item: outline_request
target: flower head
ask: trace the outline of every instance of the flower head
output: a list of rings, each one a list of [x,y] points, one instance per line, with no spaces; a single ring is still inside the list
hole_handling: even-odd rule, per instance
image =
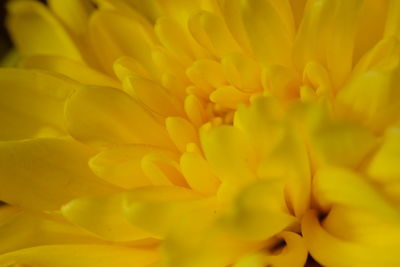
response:
[[[34,0],[15,0],[8,3],[7,26],[16,48],[16,68],[0,68],[0,200],[8,204],[0,206],[0,266],[138,266],[211,267],[304,266],[312,260],[326,266],[400,266],[397,252],[400,242],[400,130],[399,125],[400,99],[400,43],[400,6],[398,0],[146,0],[48,0],[46,5]]]

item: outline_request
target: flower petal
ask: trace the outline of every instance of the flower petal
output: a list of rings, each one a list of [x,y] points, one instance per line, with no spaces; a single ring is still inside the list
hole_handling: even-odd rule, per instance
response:
[[[400,33],[399,20],[400,22],[400,3],[397,1],[393,0],[389,0],[388,3],[388,13],[386,22],[385,26],[385,30],[384,33],[385,37],[389,37],[394,36],[398,37]]]
[[[311,173],[309,160],[306,148],[302,140],[289,130],[273,151],[262,158],[258,170],[258,175],[262,178],[269,179],[278,177],[282,179],[285,184],[285,191],[288,207],[296,216],[301,217],[309,207],[310,203],[311,179]],[[288,166],[288,161],[291,164]]]
[[[244,24],[242,18],[242,0],[222,0],[220,6],[221,4],[221,10],[225,21],[231,33],[237,42],[247,53],[251,51],[249,39],[246,32]]]
[[[51,210],[56,209],[62,204],[76,197],[87,195],[102,194],[116,191],[116,188],[103,182],[93,175],[87,165],[88,158],[93,155],[93,151],[82,145],[73,141],[54,139],[35,139],[33,140],[17,141],[0,143],[0,199],[13,205],[35,210]]]
[[[95,234],[107,240],[121,242],[143,239],[149,236],[146,233],[132,225],[124,216],[123,203],[124,195],[120,194],[115,195],[96,197],[87,197],[73,200],[64,205],[61,209],[62,214],[70,221]]]
[[[202,102],[199,98],[192,94],[190,94],[185,98],[184,107],[187,116],[192,123],[196,126],[199,127],[204,124],[204,123],[206,119],[206,112],[204,106]]]
[[[380,131],[389,124],[398,120],[398,113],[400,110],[400,102],[398,100],[400,96],[398,88],[398,84],[400,68],[398,62],[394,69],[381,71],[371,70],[360,75],[351,80],[338,94],[336,100],[336,110],[339,115],[349,117],[361,122],[364,125],[376,132]],[[363,95],[363,97],[358,96]]]
[[[208,163],[199,153],[195,152],[187,152],[181,155],[180,164],[181,170],[186,179],[188,183],[194,190],[207,195],[213,195],[218,188],[220,182],[219,181],[212,172],[212,171]]]
[[[157,238],[164,237],[171,229],[179,224],[188,213],[191,216],[196,216],[196,211],[204,209],[211,209],[209,201],[210,200],[201,198],[200,194],[186,188],[171,186],[155,186],[136,189],[126,194],[125,213],[129,221],[134,225],[146,231],[152,236]]]
[[[400,221],[382,217],[373,212],[353,207],[338,205],[334,205],[330,210],[328,215],[323,220],[322,225],[328,232],[337,237],[347,241],[369,246],[386,247],[390,246],[398,247],[400,244]]]
[[[400,167],[398,163],[400,159],[400,130],[397,126],[392,128],[388,129],[384,136],[383,142],[381,146],[378,150],[374,155],[368,165],[367,170],[368,175],[373,179],[378,182],[400,182]]]
[[[316,119],[314,129],[311,130],[310,138],[311,148],[310,154],[315,157],[315,162],[319,167],[327,164],[340,165],[353,168],[357,168],[376,145],[377,141],[374,135],[368,130],[353,123],[342,121],[335,121],[321,111],[320,118]]]
[[[10,1],[8,7],[9,16],[7,20],[7,26],[16,45],[21,52],[28,55],[37,54],[47,54],[64,56],[76,60],[81,60],[81,55],[76,45],[63,27],[42,3],[30,0]]]
[[[94,11],[94,7],[90,1],[91,0],[73,0],[65,1],[53,0],[49,0],[48,4],[53,12],[58,16],[69,29],[69,30],[77,35],[84,35],[87,31],[87,26],[89,18],[91,12]]]
[[[334,14],[332,20],[332,30],[330,39],[329,39],[326,53],[327,61],[326,69],[329,69],[334,85],[338,86],[342,85],[349,74],[353,66],[353,56],[354,52],[355,38],[360,11],[364,1],[362,0],[347,0],[343,1],[338,1],[333,12],[329,11]]]
[[[389,12],[393,12],[394,15],[397,12],[394,7],[389,7],[389,2],[397,3],[396,1],[388,0],[384,0],[379,2],[379,3],[374,0],[364,0],[361,7],[360,12],[356,35],[354,53],[354,62],[356,62],[382,38],[382,36],[387,37],[392,34],[387,34],[384,32],[386,27],[388,15]],[[374,24],[369,23],[374,20]],[[368,31],[368,35],[364,33]]]
[[[158,153],[151,153],[142,158],[141,165],[143,170],[153,185],[175,185],[184,187],[188,187],[187,183],[182,174],[179,168],[179,163],[178,165],[177,159],[175,159],[170,155]]]
[[[237,53],[231,53],[224,56],[221,61],[223,70],[227,80],[233,85],[245,92],[253,92],[262,90],[261,79],[261,70],[260,66],[257,61],[243,54]]]
[[[305,266],[306,261],[308,252],[306,248],[302,237],[295,233],[286,231],[282,232],[276,236],[283,239],[279,242],[283,242],[286,244],[281,251],[273,251],[273,249],[268,249],[270,250],[263,249],[263,251],[249,254],[238,260],[234,267],[262,267],[266,266],[271,265],[278,267],[284,267],[288,266],[299,267]]]
[[[235,52],[240,51],[240,48],[236,42],[232,37],[223,20],[218,16],[209,12],[205,11],[200,11],[189,18],[188,25],[189,29],[196,40],[205,48],[217,57],[221,58],[225,54],[231,52]]]
[[[340,267],[357,266],[396,266],[400,264],[400,260],[398,256],[398,250],[396,246],[377,247],[365,246],[355,243],[347,242],[332,235],[323,228],[318,221],[317,215],[311,211],[303,217],[302,230],[306,245],[314,259],[319,263],[326,266],[336,266]]]
[[[121,86],[117,81],[106,75],[96,70],[77,62],[64,57],[58,56],[36,55],[35,56],[29,57],[22,62],[22,67],[28,69],[40,69],[58,73],[64,75],[81,83],[88,85],[93,85],[120,88]]]
[[[353,77],[357,77],[365,72],[372,70],[389,70],[394,68],[399,63],[400,47],[400,43],[398,39],[394,37],[390,37],[383,39],[378,43],[369,51],[362,57],[354,68],[353,73]]]
[[[374,212],[375,214],[389,218],[399,219],[400,215],[394,206],[383,196],[364,178],[348,169],[331,167],[327,167],[319,170],[316,174],[313,181],[313,186],[314,196],[320,205],[325,209],[335,204],[359,208],[363,210]]]
[[[359,21],[359,15],[362,4],[362,0],[334,1],[321,0],[310,2],[307,6],[303,20],[300,26],[296,41],[295,50],[295,61],[302,70],[308,62],[315,61],[323,65],[330,71],[335,87],[340,88],[352,69],[353,63],[353,55],[357,22]]]
[[[204,91],[206,97],[216,88],[226,85],[226,82],[221,64],[213,60],[206,59],[202,59],[194,62],[187,70],[187,75],[191,82],[196,86]]]
[[[99,145],[136,143],[158,145],[158,146],[167,147],[172,145],[162,125],[157,123],[152,115],[128,95],[121,91],[110,88],[102,87],[84,87],[74,93],[69,99],[66,104],[65,111],[68,129],[72,136],[81,141]]]
[[[284,111],[283,107],[276,98],[270,97],[260,97],[255,99],[249,107],[243,105],[239,106],[234,118],[234,126],[243,131],[248,137],[248,138],[257,149],[261,157],[266,153],[271,151],[283,137],[283,132],[284,132],[282,123],[284,116]]]
[[[162,13],[161,4],[156,0],[149,0],[145,1],[137,0],[127,0],[129,1],[123,0],[126,2],[134,8],[141,14],[142,14],[148,19],[152,22],[154,22],[158,17],[162,15]]]
[[[101,243],[101,240],[94,237],[64,221],[59,218],[52,218],[51,216],[20,210],[8,205],[0,208],[0,237],[2,241],[0,244],[0,254],[2,255],[9,252],[25,248],[42,245],[63,244],[82,244]]]
[[[94,173],[99,177],[111,183],[127,189],[145,186],[151,184],[150,181],[143,171],[141,163],[142,159],[147,155],[156,153],[170,155],[170,152],[146,145],[125,145],[111,148],[103,151],[91,158],[89,162],[89,166]]]
[[[281,180],[273,180],[261,181],[253,184],[243,189],[234,202],[233,210],[224,219],[226,229],[239,238],[244,240],[259,241],[266,240],[290,226],[298,220],[295,217],[289,214],[286,205],[284,190],[284,185]]]
[[[243,1],[242,14],[244,25],[250,41],[251,46],[256,56],[263,66],[267,66],[276,64],[286,66],[291,66],[291,58],[290,58],[293,39],[293,28],[286,24],[287,20],[286,18],[281,17],[281,13],[286,13],[281,11],[281,7],[285,4],[286,1],[266,1],[247,0]],[[286,3],[288,8],[290,13],[290,5]],[[284,4],[275,4],[283,2]]]
[[[157,257],[155,251],[150,249],[141,249],[115,246],[95,245],[55,245],[53,246],[40,246],[21,250],[5,254],[0,256],[0,265],[5,266],[21,265],[36,266],[46,266],[69,267],[75,266],[86,267],[91,267],[95,266],[102,267],[118,266],[123,267],[143,267],[148,266],[156,261]]]
[[[163,116],[175,116],[183,114],[183,105],[171,94],[164,88],[157,83],[147,79],[141,77],[135,76],[131,76],[126,78],[124,85],[124,88],[127,93],[136,98],[153,111]]]
[[[96,54],[104,69],[107,70],[112,76],[113,72],[112,68],[115,60],[122,56],[129,56],[139,61],[147,70],[153,74],[155,74],[155,70],[152,62],[151,53],[151,49],[154,44],[151,34],[140,22],[131,17],[126,16],[116,11],[108,10],[102,10],[100,11],[96,11],[92,16],[89,25],[89,34]]]
[[[196,130],[192,124],[184,118],[178,117],[168,117],[166,120],[166,128],[171,139],[175,145],[181,152],[185,152],[186,148],[189,143],[199,143],[198,139],[198,134]]]
[[[232,86],[224,86],[220,87],[211,94],[209,98],[214,103],[221,106],[223,108],[236,109],[239,105],[244,103],[248,103],[250,95],[244,93],[240,91],[236,88]]]
[[[211,167],[221,181],[234,181],[238,183],[246,183],[253,180],[255,177],[250,165],[255,163],[250,159],[253,155],[251,147],[247,138],[241,131],[234,127],[230,126],[222,126],[217,128],[209,129],[203,128],[201,132],[201,141],[205,156]]]
[[[66,80],[38,71],[33,71],[13,69],[0,69],[0,120],[2,124],[0,131],[0,140],[11,140],[29,138],[40,134],[41,131],[47,128],[49,132],[54,132],[53,136],[62,135],[65,131],[63,110],[65,101],[69,94],[79,86]]]
[[[176,21],[170,18],[162,17],[158,19],[154,29],[160,41],[166,49],[167,48],[180,62],[180,63],[186,66],[192,62],[195,57],[192,48],[191,40],[186,36],[185,32]]]

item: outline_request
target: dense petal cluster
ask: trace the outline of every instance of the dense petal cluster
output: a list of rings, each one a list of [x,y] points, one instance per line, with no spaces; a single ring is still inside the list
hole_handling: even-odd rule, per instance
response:
[[[0,73],[0,200],[7,204],[0,205],[0,266],[65,267],[153,266],[164,267],[222,267],[303,266],[316,263],[327,266],[400,266],[400,114],[400,0],[48,0],[46,5],[36,0],[13,0],[8,3],[7,26],[16,48],[4,61]]]

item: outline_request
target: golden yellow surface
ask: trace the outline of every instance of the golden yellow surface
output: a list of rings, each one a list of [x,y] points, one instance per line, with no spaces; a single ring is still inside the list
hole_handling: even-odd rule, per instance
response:
[[[0,200],[8,204],[0,206],[0,266],[63,267],[265,267],[305,267],[308,258],[324,266],[340,267],[359,266],[400,267],[400,0],[49,0],[47,6],[36,0],[10,0],[7,5],[8,12],[6,24],[16,49],[4,61],[0,73]]]

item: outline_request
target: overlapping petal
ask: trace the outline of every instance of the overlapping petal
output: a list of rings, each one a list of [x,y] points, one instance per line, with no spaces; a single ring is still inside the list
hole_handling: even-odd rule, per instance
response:
[[[149,0],[48,0],[48,6],[34,0],[13,0],[8,5],[7,26],[21,58],[16,69],[0,69],[0,200],[7,203],[0,207],[0,248],[0,265],[57,266],[112,266],[209,267],[304,266],[309,258],[327,266],[396,266],[400,232],[399,135],[399,5],[397,0],[197,0],[193,1]]]

